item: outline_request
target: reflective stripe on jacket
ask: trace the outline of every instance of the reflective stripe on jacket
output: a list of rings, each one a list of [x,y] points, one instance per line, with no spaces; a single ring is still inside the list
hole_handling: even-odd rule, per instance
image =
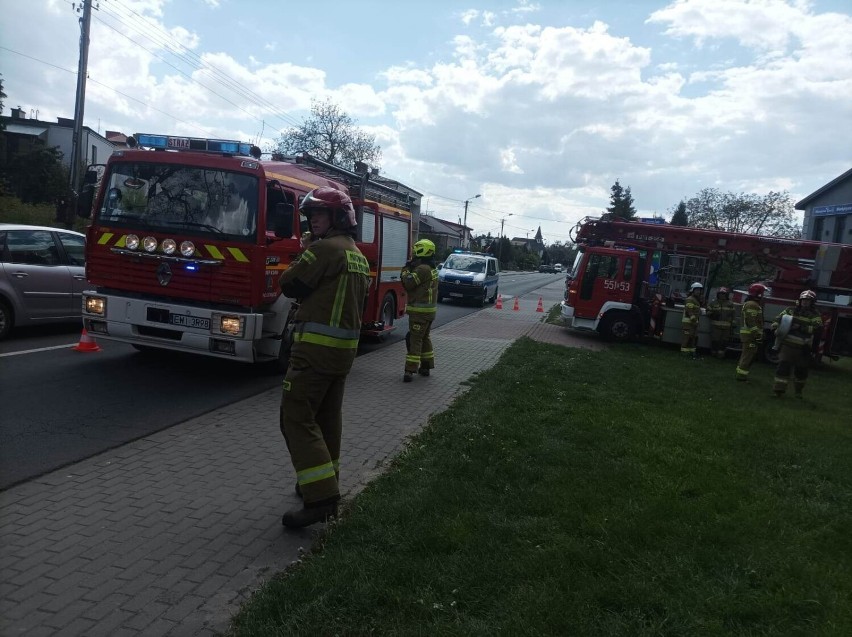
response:
[[[696,297],[690,294],[685,300],[684,305],[684,312],[682,322],[698,323],[700,314],[700,302]]]
[[[281,275],[280,282],[282,289],[291,290],[295,288],[306,291],[295,317],[291,363],[295,369],[309,367],[326,374],[348,374],[357,353],[365,298],[369,287],[369,264],[349,234],[333,230],[324,238],[312,243],[296,262]]]
[[[823,326],[821,315],[816,309],[806,309],[799,306],[795,306],[782,311],[775,320],[772,325],[773,330],[777,329],[782,317],[788,315],[793,317],[791,327],[788,333],[781,343],[794,346],[811,346],[815,336],[819,335]]]
[[[764,326],[764,318],[762,306],[755,300],[749,300],[743,305],[742,312],[742,323],[740,331],[741,335],[747,334],[756,338],[762,335]]]
[[[437,306],[438,274],[437,270],[425,262],[421,262],[412,268],[404,267],[401,273],[401,280],[409,296],[405,311],[412,317],[419,317],[423,320],[433,320],[436,314]]]

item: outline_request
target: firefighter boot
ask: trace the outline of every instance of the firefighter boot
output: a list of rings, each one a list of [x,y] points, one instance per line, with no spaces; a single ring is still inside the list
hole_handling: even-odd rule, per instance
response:
[[[407,370],[404,374],[403,378],[403,382],[404,382],[408,383],[413,381],[413,373],[411,372],[407,372]]]
[[[431,374],[429,369],[424,367],[421,367],[418,369],[418,373],[420,376],[427,377]]]
[[[300,528],[321,522],[325,522],[337,516],[338,507],[337,502],[333,502],[317,506],[303,506],[302,508],[289,510],[282,516],[282,525],[288,528]]]

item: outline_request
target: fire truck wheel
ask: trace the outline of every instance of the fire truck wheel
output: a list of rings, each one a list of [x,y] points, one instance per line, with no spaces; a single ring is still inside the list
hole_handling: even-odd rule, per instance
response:
[[[626,312],[608,312],[601,322],[599,330],[603,337],[608,340],[621,342],[625,342],[634,339],[637,333],[636,323],[632,316]]]
[[[393,326],[396,316],[396,305],[394,297],[392,293],[388,292],[384,297],[382,303],[380,317],[381,315],[381,320],[384,324],[386,328],[392,326]]]

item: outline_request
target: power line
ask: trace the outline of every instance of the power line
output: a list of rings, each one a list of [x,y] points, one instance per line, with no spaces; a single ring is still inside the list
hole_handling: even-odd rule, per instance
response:
[[[207,72],[210,79],[256,106],[266,111],[289,127],[301,125],[293,117],[279,110],[275,104],[256,93],[227,74],[206,62],[199,56],[187,48],[155,22],[138,13],[120,2],[113,0],[114,4],[126,13],[122,14],[108,8],[103,13],[124,27],[133,31],[142,38],[164,49],[178,60],[194,69]],[[192,81],[238,108],[240,107],[165,60],[103,20],[98,19],[101,23],[127,37],[134,44],[170,66]],[[127,12],[137,16],[149,29],[141,28],[134,19],[128,16]],[[254,119],[259,118],[241,109]]]
[[[197,125],[180,119],[172,114],[157,108],[144,101],[117,90],[99,81],[89,77],[88,81],[98,85],[106,89],[149,108],[179,122],[203,131],[207,137],[211,132]],[[0,45],[0,49],[7,51],[45,65],[68,73],[77,76],[77,72],[40,59]]]

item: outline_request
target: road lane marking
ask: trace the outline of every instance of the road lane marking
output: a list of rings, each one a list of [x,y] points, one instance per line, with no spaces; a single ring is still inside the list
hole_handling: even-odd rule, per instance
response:
[[[73,347],[76,343],[70,343],[72,344],[61,345],[41,348],[21,351],[4,353],[0,353],[0,357],[5,357],[26,354],[34,353],[59,349],[69,348]]]

